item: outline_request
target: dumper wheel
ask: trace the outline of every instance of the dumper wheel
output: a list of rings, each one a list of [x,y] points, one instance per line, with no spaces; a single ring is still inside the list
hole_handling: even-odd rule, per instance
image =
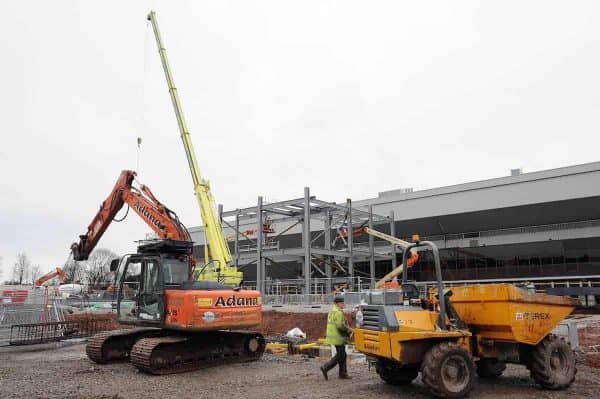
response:
[[[467,395],[473,388],[475,380],[475,365],[469,352],[454,342],[443,342],[432,347],[426,354],[422,366],[422,378],[423,382],[435,396],[446,398],[461,398]]]
[[[553,335],[549,335],[540,342],[532,351],[530,359],[527,365],[531,376],[536,382],[546,389],[558,390],[568,388],[575,379],[576,369],[574,354],[569,345],[566,341]]]
[[[418,376],[419,368],[409,367],[401,367],[391,362],[387,362],[379,359],[376,364],[376,371],[382,380],[387,384],[400,386],[409,384]]]
[[[500,377],[506,368],[506,363],[497,359],[488,358],[482,359],[476,362],[477,368],[477,374],[482,378],[496,378]]]

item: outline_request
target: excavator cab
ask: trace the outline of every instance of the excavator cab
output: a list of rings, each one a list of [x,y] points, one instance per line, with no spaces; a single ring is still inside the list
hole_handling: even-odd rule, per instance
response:
[[[160,323],[164,318],[164,287],[160,257],[152,256],[138,256],[134,255],[127,258],[118,282],[117,312],[120,322],[135,322],[139,321],[151,323]]]
[[[186,242],[167,240],[162,240],[140,246],[137,254],[127,255],[121,261],[121,269],[117,275],[115,284],[118,288],[117,303],[117,313],[120,322],[152,325],[165,323],[165,290],[171,287],[177,287],[182,285],[190,279],[191,263],[191,242]]]

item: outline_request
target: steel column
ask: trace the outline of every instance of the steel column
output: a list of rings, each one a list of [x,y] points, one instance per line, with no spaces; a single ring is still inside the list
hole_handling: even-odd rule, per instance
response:
[[[235,234],[234,245],[234,258],[235,266],[238,267],[239,263],[239,210],[237,210],[235,216],[235,231],[234,236]]]
[[[325,211],[324,234],[324,238],[325,242],[324,249],[331,250],[331,214],[329,208]],[[332,280],[331,282],[332,274],[332,267],[329,258],[326,258],[325,268],[326,278],[327,278],[326,283],[326,294],[331,294],[332,290]]]
[[[304,280],[306,298],[308,303],[310,303],[310,298],[311,288],[310,284],[311,276],[311,246],[310,223],[310,191],[309,187],[304,187],[304,211],[303,234],[304,256]]]
[[[258,226],[257,233],[257,255],[256,272],[257,290],[261,292],[264,296],[264,287],[263,264],[264,260],[262,254],[263,241],[262,220],[262,212],[263,200],[262,196],[259,195],[257,205],[257,222]]]
[[[347,239],[348,253],[349,254],[348,261],[348,272],[350,276],[351,281],[350,286],[350,290],[354,290],[354,270],[353,247],[353,234],[352,211],[352,201],[348,197],[347,202],[347,210],[348,214],[347,221],[347,229],[348,235]]]
[[[375,267],[374,244],[374,237],[369,233],[369,244],[370,266],[370,271],[371,285],[370,283],[371,288],[375,288]],[[370,229],[373,229],[373,214],[372,205],[369,205],[369,220],[368,224]]]
[[[396,246],[394,243],[390,243],[391,247],[392,261],[392,269],[390,270],[394,270],[397,266],[397,257]],[[390,220],[390,235],[394,237],[396,236],[395,233],[395,219],[394,212],[392,209],[389,216]]]

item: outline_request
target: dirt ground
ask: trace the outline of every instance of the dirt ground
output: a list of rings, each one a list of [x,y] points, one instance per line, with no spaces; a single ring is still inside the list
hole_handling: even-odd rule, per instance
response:
[[[411,386],[399,388],[383,384],[373,370],[369,371],[365,363],[351,363],[349,367],[353,380],[338,380],[333,372],[329,381],[324,381],[318,369],[320,359],[306,359],[299,356],[278,356],[266,354],[261,361],[225,366],[188,373],[165,376],[151,376],[140,373],[128,363],[99,366],[89,361],[86,356],[84,343],[72,344],[62,343],[39,346],[0,348],[0,398],[122,399],[195,398],[335,398],[431,398],[418,378]],[[492,382],[480,381],[471,395],[472,398],[596,398],[600,389],[600,370],[580,365],[575,383],[568,390],[559,392],[540,390],[528,377],[528,372],[524,367],[510,366],[502,377]]]
[[[310,313],[298,313],[275,311],[263,311],[262,316],[262,321],[260,330],[263,335],[268,336],[279,335],[284,334],[292,328],[297,327],[301,329],[306,335],[309,341],[313,341],[325,336],[325,327],[327,324],[327,313],[320,312]]]

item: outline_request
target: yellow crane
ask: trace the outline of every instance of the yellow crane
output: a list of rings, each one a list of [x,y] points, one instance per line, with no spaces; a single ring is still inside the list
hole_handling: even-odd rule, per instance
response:
[[[215,210],[215,204],[209,182],[201,177],[200,171],[191,139],[184,116],[181,104],[168,61],[166,53],[159,30],[155,12],[151,11],[147,16],[152,25],[158,49],[179,128],[194,186],[194,192],[199,205],[206,239],[205,248],[205,265],[201,267],[196,278],[200,280],[208,280],[217,281],[230,285],[239,285],[242,279],[242,273],[238,271],[236,265],[232,265],[232,257],[218,216]]]

